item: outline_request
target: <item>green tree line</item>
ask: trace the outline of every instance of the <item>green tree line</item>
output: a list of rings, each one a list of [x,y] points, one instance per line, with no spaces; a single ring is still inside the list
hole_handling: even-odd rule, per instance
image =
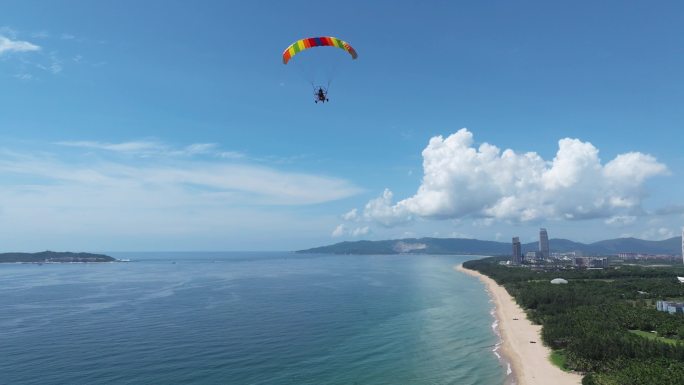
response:
[[[676,275],[684,275],[683,269],[675,267],[659,268],[624,266],[599,270],[573,270],[567,269],[535,270],[525,267],[504,266],[499,264],[500,258],[488,258],[464,263],[464,267],[478,271],[492,278],[505,287],[521,307],[525,309],[530,320],[542,325],[542,338],[545,344],[556,350],[563,350],[566,358],[565,366],[569,369],[584,373],[583,385],[659,385],[684,384],[684,316],[680,314],[669,314],[655,310],[655,300],[684,299],[684,286],[677,281]],[[671,344],[655,338],[651,339],[629,332],[639,330],[676,341]],[[565,278],[569,284],[554,285],[549,282],[554,278]]]

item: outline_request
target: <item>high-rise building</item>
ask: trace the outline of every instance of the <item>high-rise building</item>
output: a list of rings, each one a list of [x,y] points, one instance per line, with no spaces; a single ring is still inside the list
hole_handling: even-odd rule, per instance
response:
[[[549,243],[547,230],[545,228],[541,228],[539,232],[539,251],[544,259],[548,258],[550,256]]]
[[[521,244],[519,238],[520,237],[513,237],[512,240],[512,262],[517,264],[521,264],[523,261],[522,251]]]

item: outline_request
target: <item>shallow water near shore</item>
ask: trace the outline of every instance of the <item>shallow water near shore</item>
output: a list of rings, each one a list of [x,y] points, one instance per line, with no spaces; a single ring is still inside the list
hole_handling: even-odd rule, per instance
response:
[[[247,384],[474,384],[488,385],[503,384],[506,370],[491,351],[498,340],[491,327],[493,320],[489,298],[479,281],[453,270],[453,266],[473,257],[435,256],[357,256],[301,255],[290,253],[110,253],[116,258],[131,258],[131,263],[62,265],[0,265],[0,379],[0,383],[45,384],[82,383],[94,384],[115,383],[140,384],[156,383]]]

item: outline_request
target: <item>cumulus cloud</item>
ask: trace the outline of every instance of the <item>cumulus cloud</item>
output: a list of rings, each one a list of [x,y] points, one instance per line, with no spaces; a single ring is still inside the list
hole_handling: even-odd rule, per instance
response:
[[[7,37],[0,35],[0,57],[5,53],[12,52],[23,52],[36,51],[40,50],[40,47],[27,41],[13,40]]]
[[[370,201],[365,205],[363,213],[363,218],[367,220],[371,220],[388,227],[407,222],[411,220],[412,216],[406,206],[397,204],[398,205],[393,205],[393,194],[389,189],[385,189],[381,196]]]
[[[386,226],[393,226],[410,221],[414,218],[445,219],[466,217],[525,222],[540,220],[570,220],[620,217],[626,218],[642,211],[641,203],[645,195],[644,184],[651,177],[668,174],[668,168],[650,155],[637,152],[622,153],[604,165],[599,157],[599,151],[592,143],[570,138],[559,139],[557,155],[548,162],[535,152],[519,153],[511,149],[502,150],[488,142],[475,147],[472,133],[465,128],[445,138],[441,136],[432,137],[423,153],[423,178],[416,194],[394,203],[392,191],[386,189],[381,196],[368,202],[363,211],[362,218]]]

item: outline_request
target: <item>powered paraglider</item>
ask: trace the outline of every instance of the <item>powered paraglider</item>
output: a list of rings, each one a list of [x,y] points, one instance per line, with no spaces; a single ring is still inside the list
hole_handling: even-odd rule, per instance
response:
[[[358,56],[356,50],[348,43],[340,39],[329,36],[323,36],[321,37],[314,37],[297,40],[289,46],[283,51],[282,58],[283,64],[288,64],[293,57],[299,53],[314,47],[335,47],[346,51],[355,60]],[[325,77],[327,81],[327,86],[317,85],[316,80],[324,80],[322,79],[315,79],[314,71],[307,71],[307,79],[312,85],[314,93],[314,99],[315,103],[324,103],[329,101],[328,96],[329,87],[332,75],[329,70]],[[329,68],[316,68],[316,70],[325,70]],[[326,67],[326,65],[321,65],[320,67]]]

